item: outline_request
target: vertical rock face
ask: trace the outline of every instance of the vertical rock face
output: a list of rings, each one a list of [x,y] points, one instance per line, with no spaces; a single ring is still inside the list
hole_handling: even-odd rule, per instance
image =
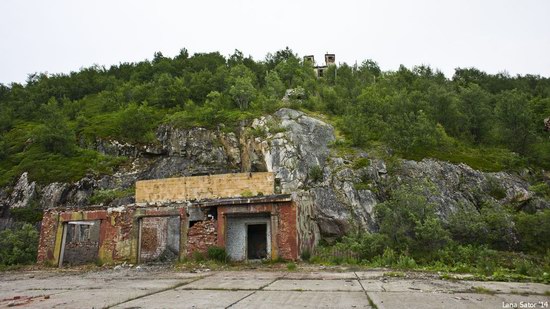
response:
[[[29,206],[31,202],[35,196],[36,190],[36,182],[29,182],[28,175],[25,171],[20,177],[13,189],[8,202],[11,208],[16,208],[25,207]]]
[[[291,193],[297,190],[302,189],[307,180],[309,170],[315,166],[322,167],[330,154],[328,145],[335,140],[333,127],[317,119],[308,116],[303,113],[290,109],[284,108],[276,112],[273,116],[263,117],[252,124],[253,129],[265,131],[266,135],[265,139],[255,138],[256,145],[254,149],[260,149],[268,171],[274,172],[277,178],[281,179],[281,187],[282,193]]]
[[[435,189],[427,198],[437,206],[440,217],[444,220],[460,207],[475,209],[482,203],[487,201],[500,203],[516,202],[535,211],[550,207],[550,202],[534,195],[529,189],[529,184],[517,176],[506,173],[483,173],[463,164],[454,164],[431,159],[416,161],[403,160],[392,164],[392,169],[387,168],[385,162],[357,149],[352,154],[338,155],[330,146],[335,140],[334,128],[329,124],[298,111],[284,108],[271,115],[256,119],[249,125],[242,125],[237,134],[199,128],[179,129],[164,125],[157,129],[157,143],[149,145],[136,145],[115,141],[98,141],[95,149],[107,154],[128,156],[130,162],[113,175],[96,177],[88,176],[75,183],[52,183],[41,186],[29,180],[25,172],[11,188],[0,188],[0,205],[4,217],[9,207],[27,207],[32,200],[38,200],[43,208],[63,206],[84,207],[90,204],[90,197],[99,192],[109,190],[124,190],[132,187],[136,180],[237,172],[271,171],[275,173],[281,193],[290,193],[297,204],[300,218],[298,228],[301,250],[308,250],[321,239],[330,241],[354,229],[373,231],[377,229],[374,214],[375,206],[387,199],[387,193],[404,183],[418,181],[428,181]],[[133,202],[133,194],[128,190],[128,196],[108,201],[112,205]],[[363,164],[354,164],[361,159]]]

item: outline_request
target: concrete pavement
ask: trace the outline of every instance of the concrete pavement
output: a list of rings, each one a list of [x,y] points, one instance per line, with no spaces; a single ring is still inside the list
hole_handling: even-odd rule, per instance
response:
[[[521,283],[454,281],[442,280],[433,274],[413,276],[408,278],[392,277],[382,270],[348,272],[300,271],[295,272],[277,271],[232,271],[189,273],[167,268],[145,268],[128,268],[83,272],[74,271],[64,272],[55,271],[11,272],[0,273],[0,308],[14,307],[31,308],[266,308],[550,308],[550,285],[531,283]]]

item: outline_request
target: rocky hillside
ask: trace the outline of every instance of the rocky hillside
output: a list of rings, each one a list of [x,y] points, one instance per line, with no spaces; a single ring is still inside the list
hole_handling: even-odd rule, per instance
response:
[[[200,128],[188,129],[179,129],[168,126],[159,127],[156,133],[157,143],[146,145],[135,145],[112,140],[98,140],[94,146],[101,153],[131,158],[115,175],[98,176],[91,174],[74,183],[51,183],[43,186],[29,181],[27,173],[22,174],[15,185],[0,189],[0,225],[9,225],[11,210],[33,207],[47,208],[61,206],[82,208],[92,204],[119,205],[133,202],[133,187],[136,180],[245,171],[273,171],[280,182],[281,193],[290,193],[299,204],[302,215],[310,216],[312,227],[300,229],[315,232],[308,237],[313,243],[323,239],[330,241],[356,228],[372,231],[377,229],[373,211],[375,205],[388,199],[391,191],[403,184],[414,182],[427,186],[426,195],[437,207],[440,218],[444,220],[459,208],[476,211],[483,202],[491,201],[500,204],[512,203],[524,209],[538,210],[550,207],[550,201],[530,191],[530,184],[518,175],[503,172],[486,173],[475,170],[464,164],[458,165],[431,159],[413,161],[392,159],[387,161],[373,154],[355,149],[340,152],[333,127],[322,121],[295,110],[283,108],[272,115],[256,119],[251,123],[242,125],[238,134]]]

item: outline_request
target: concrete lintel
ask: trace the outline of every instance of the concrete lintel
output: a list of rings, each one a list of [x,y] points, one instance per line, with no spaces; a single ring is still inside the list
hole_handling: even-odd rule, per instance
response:
[[[246,197],[220,198],[221,199],[204,200],[191,202],[192,205],[200,207],[223,206],[237,206],[241,205],[245,206],[251,204],[274,203],[281,203],[293,201],[290,194],[277,194],[275,195],[264,196]]]

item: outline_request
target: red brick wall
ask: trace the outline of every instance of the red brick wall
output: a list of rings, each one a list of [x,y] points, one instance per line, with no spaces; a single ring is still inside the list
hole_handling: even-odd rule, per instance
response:
[[[294,202],[285,203],[285,206],[278,208],[279,212],[279,224],[277,234],[277,239],[279,254],[279,256],[285,259],[294,260],[298,258],[297,226],[296,215],[296,206]]]
[[[37,262],[41,264],[54,259],[54,249],[57,230],[57,214],[52,211],[46,211],[43,216],[41,227],[39,244],[38,251]]]
[[[187,246],[188,256],[192,256],[193,252],[206,252],[209,246],[218,246],[217,235],[217,222],[218,221],[214,220],[197,221],[193,226],[189,228],[188,233],[188,239]]]

